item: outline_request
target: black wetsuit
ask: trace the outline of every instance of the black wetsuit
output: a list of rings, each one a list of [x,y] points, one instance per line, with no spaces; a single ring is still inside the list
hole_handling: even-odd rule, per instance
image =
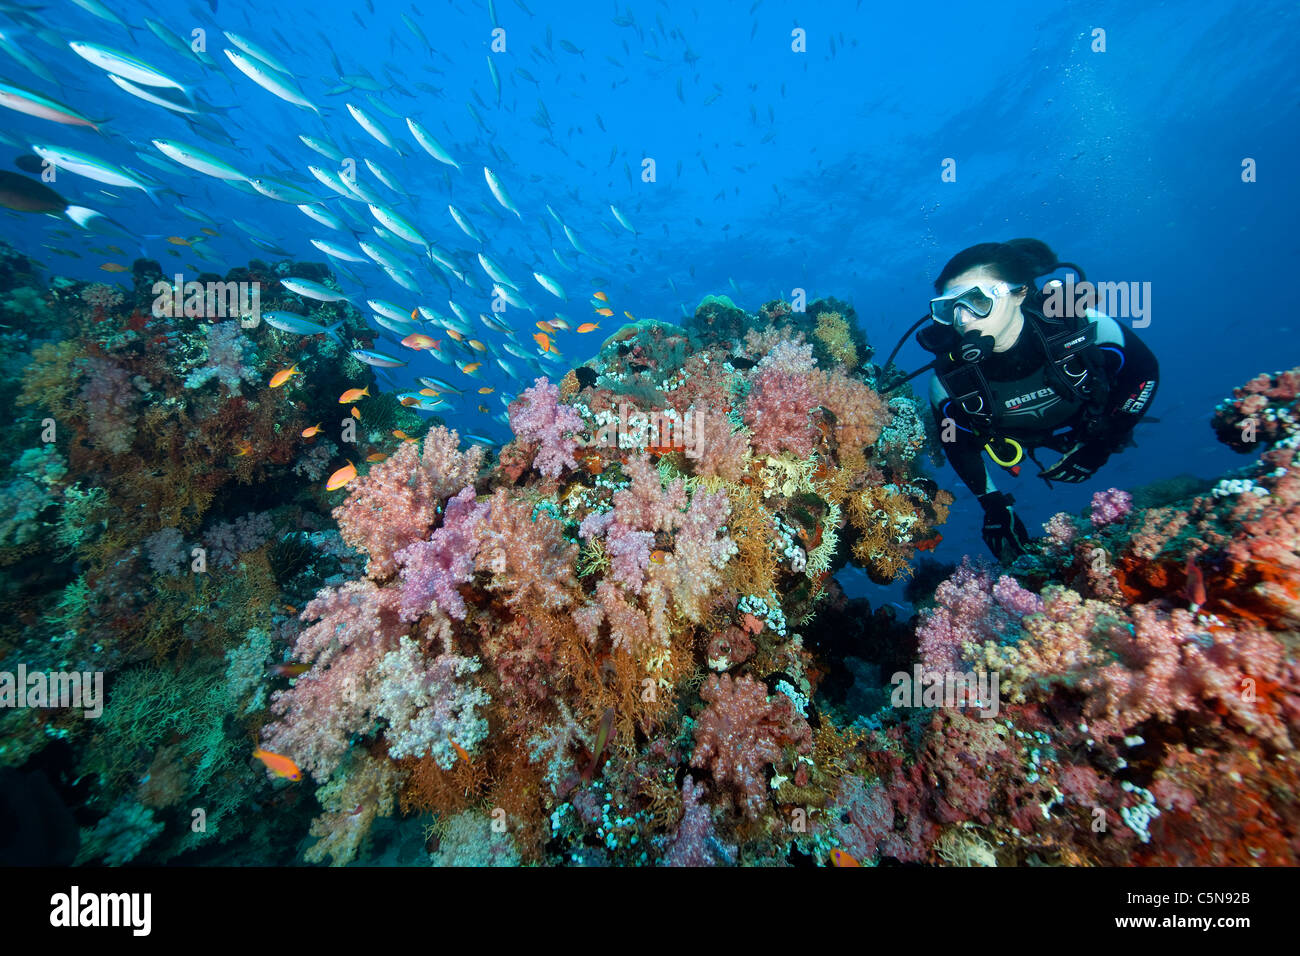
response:
[[[1158,366],[1154,354],[1133,332],[1106,315],[1087,320],[1095,327],[1096,341],[1063,369],[1051,365],[1044,339],[1029,324],[1050,332],[1061,330],[1026,309],[1024,330],[1009,351],[992,353],[978,364],[981,393],[960,402],[946,386],[958,380],[949,376],[962,362],[941,360],[931,384],[930,400],[934,418],[946,440],[942,443],[952,467],[980,501],[986,512],[985,540],[989,541],[990,520],[1006,522],[1015,541],[1005,542],[1017,554],[1024,539],[1023,526],[1010,510],[1011,499],[996,490],[983,450],[990,443],[1003,461],[1010,461],[1014,448],[1002,439],[1013,439],[1028,452],[1043,446],[1064,453],[1064,458],[1044,471],[1044,477],[1067,482],[1083,481],[1104,464],[1111,454],[1128,444],[1134,427],[1149,407],[1158,385]],[[1001,545],[989,542],[996,555]],[[972,381],[969,368],[964,383]]]

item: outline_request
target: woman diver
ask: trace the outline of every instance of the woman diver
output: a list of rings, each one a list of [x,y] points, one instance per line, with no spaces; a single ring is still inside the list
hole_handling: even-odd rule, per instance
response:
[[[1017,239],[1002,243],[982,243],[954,255],[937,278],[927,326],[916,339],[936,356],[929,400],[949,463],[978,499],[984,512],[983,539],[998,560],[1014,560],[1029,539],[1023,522],[1013,509],[1013,497],[996,489],[986,460],[1018,476],[1023,458],[1042,446],[1063,454],[1039,475],[1048,482],[1080,483],[1093,475],[1114,453],[1131,444],[1131,434],[1153,399],[1158,382],[1157,360],[1148,347],[1114,319],[1090,309],[1056,308],[1061,302],[1059,281],[1039,289],[1036,280],[1066,266],[1084,276],[1078,266],[1060,262],[1047,245],[1036,239]]]

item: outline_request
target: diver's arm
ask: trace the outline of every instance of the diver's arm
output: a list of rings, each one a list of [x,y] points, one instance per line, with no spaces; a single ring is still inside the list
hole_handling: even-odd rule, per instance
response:
[[[947,392],[937,377],[932,379],[930,393],[931,409],[942,438],[951,435],[954,440],[942,442],[946,456],[959,477],[976,496],[984,513],[982,536],[993,555],[1000,561],[1012,560],[1025,551],[1025,543],[1030,539],[1024,524],[1014,510],[1012,497],[998,491],[992,480],[979,443],[960,408],[954,408]]]
[[[950,402],[947,391],[937,377],[931,380],[930,397],[931,408],[944,451],[951,465],[966,486],[978,497],[998,490],[991,479],[981,448],[969,426],[961,409]],[[953,440],[942,440],[951,435]]]
[[[1104,357],[1104,374],[1109,378],[1106,406],[1101,413],[1080,423],[1073,432],[1075,444],[1064,456],[1040,475],[1047,480],[1077,483],[1088,479],[1116,452],[1128,444],[1133,430],[1150,406],[1158,384],[1158,365],[1153,353],[1135,334],[1106,315],[1097,319],[1097,343]]]
[[[1112,318],[1103,317],[1098,320],[1098,342],[1107,358],[1107,370],[1112,378],[1110,386],[1104,425],[1105,438],[1110,439],[1112,450],[1116,450],[1126,443],[1131,432],[1149,408],[1156,392],[1159,376],[1158,364],[1155,356],[1133,331],[1122,326]]]

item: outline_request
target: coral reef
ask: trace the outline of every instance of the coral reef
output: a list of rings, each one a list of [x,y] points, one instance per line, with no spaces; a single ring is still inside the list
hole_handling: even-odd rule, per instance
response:
[[[82,863],[229,862],[254,845],[262,862],[346,865],[383,859],[383,834],[403,833],[403,852],[437,865],[781,865],[853,861],[946,865],[1295,863],[1300,851],[1296,750],[1300,737],[1300,479],[1296,371],[1255,378],[1215,411],[1215,431],[1257,460],[1217,483],[1099,492],[1083,515],[1054,515],[1043,538],[1009,569],[929,561],[953,498],[925,473],[926,419],[909,390],[879,395],[873,353],[847,303],[767,301],[754,313],[712,296],[681,326],[646,318],[617,330],[582,368],[533,379],[508,405],[513,439],[498,451],[401,405],[327,335],[297,335],[221,317],[155,315],[148,304],[159,264],[139,259],[125,288],[40,280],[16,260],[1,308],[32,311],[25,334],[9,336],[13,415],[0,476],[0,670],[85,671],[104,675],[103,719],[86,721],[75,708],[0,710],[0,765],[27,773],[56,746],[69,757],[58,798],[77,808]],[[252,262],[227,278],[264,283],[263,305],[338,327],[345,348],[370,346],[375,335],[346,303],[306,306],[277,282],[289,275],[326,279],[321,265]],[[882,584],[908,577],[904,603],[846,598],[835,575],[848,564]],[[339,395],[353,388],[373,393],[341,416]],[[300,372],[272,390],[270,375],[295,364]]]

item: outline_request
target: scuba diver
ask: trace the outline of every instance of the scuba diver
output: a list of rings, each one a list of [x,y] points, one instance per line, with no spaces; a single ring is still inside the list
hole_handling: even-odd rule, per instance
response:
[[[996,489],[988,461],[1017,477],[1026,454],[1038,467],[1045,482],[1079,483],[1091,477],[1114,453],[1132,444],[1131,435],[1155,395],[1159,371],[1154,354],[1131,330],[1095,310],[1043,309],[1060,284],[1056,279],[1040,290],[1036,280],[1061,268],[1072,269],[1084,281],[1082,269],[1059,260],[1047,245],[1037,239],[1017,239],[1002,243],[984,243],[962,250],[947,263],[936,281],[930,312],[905,333],[886,366],[914,330],[928,322],[916,340],[937,358],[890,388],[933,368],[929,400],[948,461],[979,501],[984,513],[982,538],[999,561],[1008,561],[1023,553],[1029,537],[1011,496]],[[1033,453],[1042,446],[1063,455],[1045,470]]]

